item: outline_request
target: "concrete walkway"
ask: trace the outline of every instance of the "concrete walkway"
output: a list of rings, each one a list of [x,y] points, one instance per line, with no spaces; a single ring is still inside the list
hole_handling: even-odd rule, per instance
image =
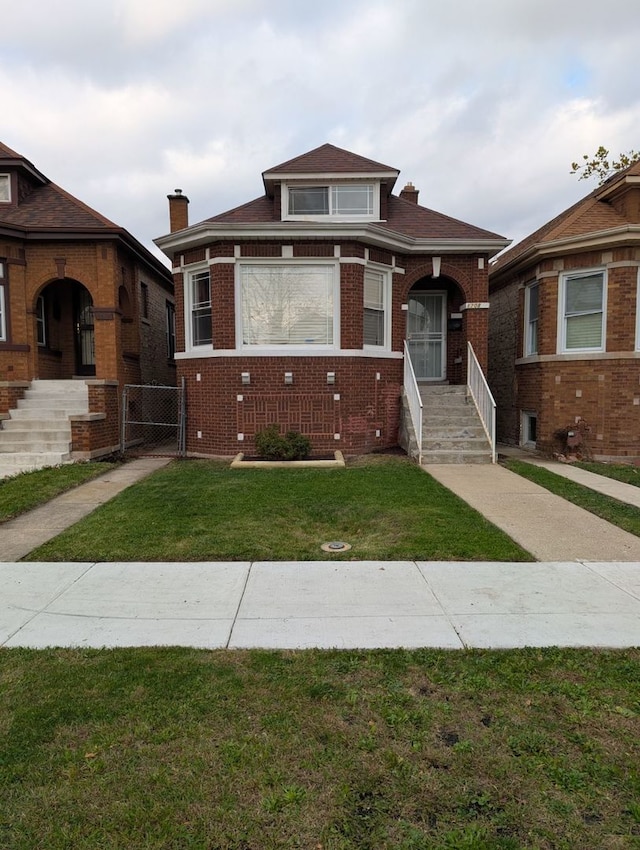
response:
[[[143,457],[125,464],[71,490],[59,496],[31,511],[5,523],[0,524],[0,562],[9,561],[16,561],[24,557],[31,551],[56,536],[126,488],[171,462],[169,458],[155,457]]]

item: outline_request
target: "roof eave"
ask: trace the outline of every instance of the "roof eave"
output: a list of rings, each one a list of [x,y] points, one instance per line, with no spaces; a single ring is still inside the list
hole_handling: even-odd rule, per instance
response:
[[[510,241],[500,237],[476,238],[415,237],[390,230],[378,224],[346,223],[298,223],[282,227],[272,222],[266,223],[232,224],[204,222],[197,225],[156,238],[154,242],[171,260],[176,253],[204,245],[211,241],[247,239],[297,239],[301,238],[324,239],[356,239],[373,246],[406,253],[481,253],[493,256],[509,245]]]
[[[543,242],[535,243],[522,253],[500,268],[489,272],[496,282],[508,272],[512,274],[538,260],[559,255],[570,250],[587,250],[593,248],[607,248],[622,244],[631,240],[640,239],[640,224],[629,224],[624,226]]]
[[[376,180],[387,185],[390,194],[400,173],[396,170],[377,170],[367,171],[362,171],[344,172],[340,171],[306,172],[270,171],[263,172],[262,177],[267,195],[272,196],[274,185],[278,183],[294,181],[298,182],[311,181],[316,182],[320,181],[355,180]]]

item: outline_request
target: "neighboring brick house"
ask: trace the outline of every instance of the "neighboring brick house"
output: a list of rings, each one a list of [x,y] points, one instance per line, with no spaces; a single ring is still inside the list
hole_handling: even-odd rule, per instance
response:
[[[640,162],[617,174],[500,257],[490,271],[490,301],[489,382],[498,405],[498,438],[508,443],[532,447],[548,453],[565,448],[558,432],[574,431],[573,442],[584,440],[580,448],[601,459],[640,458],[640,334],[638,296],[640,257]]]
[[[169,196],[171,233],[155,241],[172,261],[176,288],[177,376],[186,378],[188,415],[187,450],[190,454],[230,455],[240,451],[252,454],[254,434],[271,423],[309,435],[315,455],[338,449],[355,454],[398,444],[404,343],[407,338],[418,381],[466,383],[467,340],[472,342],[481,365],[487,366],[488,259],[508,244],[502,237],[420,206],[417,191],[410,183],[396,197],[392,192],[399,170],[327,144],[263,172],[264,196],[188,227],[187,199],[179,190]]]
[[[10,451],[8,415],[36,379],[41,389],[44,382],[76,379],[72,388],[77,389],[78,377],[86,380],[87,415],[75,417],[72,426],[72,449],[76,456],[92,458],[118,447],[120,390],[125,383],[158,382],[175,384],[173,320],[174,306],[172,274],[129,233],[49,181],[29,160],[0,143],[0,418],[5,419],[0,451]],[[64,385],[57,385],[64,396]]]

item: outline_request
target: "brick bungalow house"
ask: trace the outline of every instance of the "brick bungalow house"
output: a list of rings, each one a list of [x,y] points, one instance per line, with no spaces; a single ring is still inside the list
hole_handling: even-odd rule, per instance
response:
[[[617,174],[501,256],[490,272],[489,382],[498,406],[498,438],[505,442],[536,448],[545,452],[576,448],[601,459],[627,459],[640,457],[640,318],[638,292],[640,260],[640,162]]]
[[[467,385],[467,341],[471,342],[481,366],[487,365],[488,259],[509,243],[502,237],[418,205],[418,191],[409,182],[397,197],[392,192],[399,170],[327,144],[263,172],[264,195],[192,226],[188,224],[188,200],[178,189],[169,198],[171,233],[154,240],[172,261],[176,294],[177,375],[186,379],[188,416],[187,453],[198,455],[232,455],[239,451],[252,454],[255,433],[270,424],[301,431],[310,438],[314,455],[334,451],[359,453],[398,445],[404,378],[403,363],[406,340],[417,380],[424,393],[432,384]]]
[[[0,420],[0,465],[14,460],[17,469],[57,463],[69,457],[93,457],[113,451],[119,445],[119,399],[122,385],[155,380],[175,384],[173,324],[174,304],[172,275],[146,248],[122,229],[53,183],[24,157],[0,143]],[[49,397],[56,391],[56,402]]]

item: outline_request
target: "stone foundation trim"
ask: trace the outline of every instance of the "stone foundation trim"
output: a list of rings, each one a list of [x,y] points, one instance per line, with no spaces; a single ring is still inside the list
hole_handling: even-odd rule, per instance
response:
[[[264,349],[260,350],[247,348],[239,350],[208,349],[185,352],[176,352],[175,360],[193,360],[213,358],[260,358],[264,359],[281,358],[298,358],[321,357],[329,359],[338,358],[351,358],[356,357],[374,359],[397,359],[402,360],[404,356],[403,352],[367,349],[345,350],[333,350],[329,349],[315,350],[306,348],[302,350],[272,349]]]

